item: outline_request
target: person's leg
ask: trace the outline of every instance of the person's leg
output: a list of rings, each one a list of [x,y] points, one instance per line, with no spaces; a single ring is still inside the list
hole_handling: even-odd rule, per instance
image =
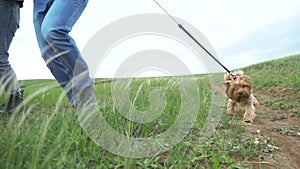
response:
[[[0,108],[0,114],[5,113],[10,113],[16,109],[23,107],[23,95],[19,86],[17,78],[15,73],[10,64],[8,60],[9,55],[8,52],[9,48],[16,31],[19,26],[20,16],[19,5],[14,1],[0,0],[0,80],[8,96],[8,100],[6,104],[2,105]]]
[[[71,84],[68,83],[72,80],[71,74],[57,57],[55,57],[55,53],[52,49],[50,45],[48,45],[41,32],[41,28],[45,17],[53,1],[38,0],[34,0],[34,5],[33,18],[35,31],[37,40],[42,56],[46,63],[49,69],[62,88],[66,91],[66,94],[68,98],[72,105],[72,97]]]
[[[8,51],[13,38],[17,29],[18,29],[19,25],[20,15],[19,10],[19,6],[14,1],[10,1],[0,0],[0,80],[5,90],[8,95],[11,94],[15,93],[20,92],[20,89],[16,75],[10,64],[8,60],[9,56]]]
[[[83,100],[87,100],[80,97],[84,96],[88,96],[87,91],[91,93],[91,97],[94,97],[93,81],[89,76],[88,67],[86,63],[82,57],[74,41],[69,35],[69,33],[76,22],[81,15],[85,8],[87,4],[87,0],[53,0],[48,6],[46,13],[41,23],[40,32],[47,45],[47,47],[42,48],[42,53],[50,54],[52,55],[45,60],[49,59],[52,60],[50,63],[54,60],[58,59],[63,65],[64,73],[62,70],[58,72],[52,72],[57,80],[63,75],[67,74],[72,85],[72,96],[71,103],[75,106],[79,104]],[[53,70],[58,70],[60,67],[56,64],[54,64]],[[41,1],[43,0],[36,0],[33,2]]]

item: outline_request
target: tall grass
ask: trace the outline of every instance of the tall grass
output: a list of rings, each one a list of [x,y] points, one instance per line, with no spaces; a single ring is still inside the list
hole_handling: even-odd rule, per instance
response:
[[[195,136],[189,134],[188,139],[179,144],[170,151],[161,156],[157,156],[144,159],[133,159],[121,157],[104,150],[92,141],[82,129],[76,117],[76,113],[69,105],[62,90],[57,85],[55,81],[23,81],[21,84],[25,89],[26,106],[23,112],[1,116],[1,121],[0,168],[87,168],[96,166],[102,168],[118,168],[118,166],[127,168],[138,167],[159,167],[161,168],[174,166],[178,167],[188,166],[190,162],[186,157],[191,148],[190,141],[197,140]],[[101,111],[102,111],[106,121],[117,131],[121,134],[133,137],[150,137],[162,133],[172,126],[178,115],[181,104],[181,95],[179,86],[173,78],[144,78],[132,80],[129,89],[129,97],[135,109],[142,111],[148,110],[150,105],[149,98],[152,90],[158,90],[162,91],[166,100],[165,106],[161,115],[156,119],[148,123],[136,123],[125,118],[120,114],[119,110],[115,108],[112,93],[113,82],[96,85],[97,95]],[[201,111],[194,128],[196,130],[202,126],[208,111],[210,95],[209,83],[207,77],[197,78],[206,80],[197,80],[201,96],[205,101],[200,101]],[[194,78],[196,77],[185,77],[188,78]]]
[[[240,121],[223,114],[220,122],[211,137],[204,142],[200,139],[202,135],[201,131],[209,111],[212,94],[208,75],[196,75],[183,78],[196,78],[199,95],[199,108],[197,118],[193,126],[182,141],[168,151],[151,157],[139,158],[127,158],[116,155],[100,147],[85,133],[76,117],[76,113],[69,104],[62,89],[52,80],[40,80],[22,81],[21,85],[25,90],[26,108],[21,112],[10,115],[0,115],[0,169],[28,168],[32,169],[49,168],[247,168],[251,167],[249,160],[254,156],[262,156],[260,148],[254,144],[252,139],[245,137],[243,126]],[[182,100],[180,88],[173,77],[163,77],[161,78],[149,78],[133,79],[128,89],[128,96],[134,108],[141,111],[147,111],[151,106],[149,99],[153,90],[162,91],[165,98],[163,113],[154,120],[147,123],[137,123],[123,117],[115,105],[112,91],[115,82],[102,83],[103,79],[96,79],[97,101],[105,119],[118,133],[132,137],[151,137],[164,132],[172,125],[178,116]],[[279,84],[283,83],[281,79],[274,78],[279,71],[275,66],[286,66],[290,68],[285,71],[286,77],[293,79],[293,85],[300,80],[294,64],[296,59],[299,64],[299,56],[280,61],[275,61],[274,64],[264,63],[243,69],[248,73],[255,75],[254,84],[263,89],[269,87],[272,83]],[[277,70],[277,72],[269,77],[261,76]],[[5,97],[2,92],[1,100],[3,103]]]

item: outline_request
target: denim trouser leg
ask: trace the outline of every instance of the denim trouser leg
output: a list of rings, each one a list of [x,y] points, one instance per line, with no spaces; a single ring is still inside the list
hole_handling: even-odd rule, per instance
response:
[[[60,59],[56,58],[55,55],[54,50],[52,50],[50,45],[46,42],[43,36],[42,37],[41,29],[44,19],[45,16],[47,12],[46,5],[47,1],[44,1],[45,5],[45,9],[41,10],[36,9],[37,5],[35,3],[34,18],[34,24],[36,36],[38,43],[42,56],[46,63],[49,69],[54,77],[58,82],[62,88],[66,91],[67,96],[70,102],[71,102],[72,98],[72,92],[68,84],[71,80],[72,78],[71,73],[69,73],[65,67],[60,60]]]
[[[69,33],[76,22],[84,10],[87,4],[87,0],[51,0],[47,1],[43,0],[34,0],[34,25],[39,46],[43,57],[54,77],[65,90],[72,105],[77,104],[73,102],[76,97],[76,94],[81,92],[83,89],[91,87],[93,85],[93,81],[89,76],[88,67],[81,55],[73,39],[69,35]]]
[[[8,51],[16,31],[19,27],[20,13],[18,4],[14,1],[0,0],[0,80],[7,94],[11,94],[13,93],[20,92],[20,88],[17,79],[16,75],[10,64],[8,60],[9,56]]]

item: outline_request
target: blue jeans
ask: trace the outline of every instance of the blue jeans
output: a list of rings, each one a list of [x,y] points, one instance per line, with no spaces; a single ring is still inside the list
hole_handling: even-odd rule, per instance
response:
[[[19,26],[20,16],[20,10],[19,6],[15,1],[5,0],[0,0],[0,80],[7,94],[11,94],[15,93],[20,92],[20,88],[17,79],[16,75],[10,64],[8,60],[9,56],[8,51],[11,43],[15,34],[15,33]]]
[[[80,94],[84,89],[93,87],[93,80],[89,76],[88,66],[82,57],[76,45],[74,40],[70,37],[69,33],[74,25],[81,15],[87,4],[88,0],[34,0],[34,9],[33,18],[36,35],[38,43],[42,56],[51,72],[60,85],[65,91],[70,102],[74,107],[77,103],[76,99],[80,96],[76,96]]]

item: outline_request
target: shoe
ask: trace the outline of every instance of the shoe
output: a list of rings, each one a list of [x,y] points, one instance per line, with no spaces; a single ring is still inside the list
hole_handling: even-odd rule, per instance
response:
[[[93,108],[97,105],[96,94],[95,88],[92,86],[84,89],[80,92],[78,93],[76,98],[75,101],[76,104],[74,105],[73,106],[74,109],[79,112],[85,110],[91,109],[93,106]]]
[[[4,113],[10,114],[14,111],[17,110],[17,111],[21,110],[24,106],[23,99],[23,91],[19,92],[11,94],[10,94],[8,102],[0,107],[0,114],[6,114]]]

